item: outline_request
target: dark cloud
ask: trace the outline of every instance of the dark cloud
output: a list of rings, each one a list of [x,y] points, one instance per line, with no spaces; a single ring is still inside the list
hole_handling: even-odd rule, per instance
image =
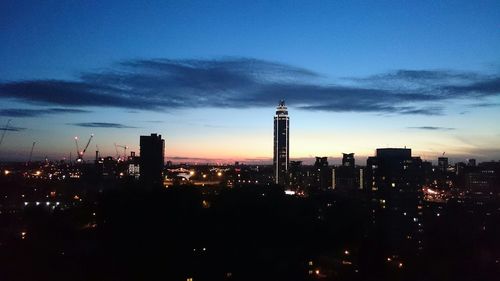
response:
[[[420,126],[416,127],[406,127],[409,129],[429,130],[441,130],[445,131],[454,130],[457,128],[446,127],[430,126],[429,126]]]
[[[136,127],[130,126],[122,124],[116,123],[96,122],[90,122],[86,123],[71,123],[67,125],[72,125],[82,127],[101,128],[116,128],[120,129],[127,128],[138,128]]]
[[[471,107],[499,107],[500,105],[500,103],[474,103],[476,104],[472,104]]]
[[[67,108],[63,108],[29,109],[11,108],[9,109],[0,109],[0,116],[15,117],[36,117],[44,115],[54,114],[75,113],[88,113],[92,111],[79,109]]]
[[[455,80],[468,81],[470,82],[478,79],[482,79],[484,77],[482,75],[472,72],[466,72],[446,70],[396,70],[396,71],[380,74],[374,75],[364,78],[351,78],[349,79],[371,82],[379,82],[400,80],[402,81],[425,82],[427,83],[433,81],[440,83],[444,81],[451,81]]]
[[[484,80],[475,82],[467,85],[457,85],[459,86],[452,85],[444,87],[448,91],[453,94],[464,94],[482,96],[489,96],[496,95],[500,94],[500,77],[492,77]]]
[[[170,156],[166,158],[167,160],[179,163],[227,163],[229,159],[217,158],[212,158],[194,157],[174,156]]]
[[[75,81],[53,80],[31,80],[0,83],[0,98],[37,104],[73,107],[92,106],[125,108],[130,111],[143,110],[168,111],[168,110],[206,107],[219,108],[241,108],[269,106],[274,105],[280,98],[285,98],[288,104],[299,109],[344,112],[370,112],[396,114],[442,114],[442,109],[450,100],[483,97],[500,94],[500,78],[473,73],[442,70],[402,70],[361,78],[349,79],[349,85],[336,85],[326,84],[322,75],[307,69],[274,62],[244,58],[225,58],[216,60],[178,60],[160,59],[123,61],[104,71],[83,73]]]
[[[6,131],[17,132],[26,130],[26,128],[12,126],[8,126],[8,127],[1,128],[0,131]]]

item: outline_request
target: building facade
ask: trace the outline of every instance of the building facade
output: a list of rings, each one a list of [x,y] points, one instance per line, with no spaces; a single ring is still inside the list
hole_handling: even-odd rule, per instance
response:
[[[332,184],[332,175],[330,167],[329,169],[328,158],[326,157],[316,157],[315,164],[314,163],[315,184],[315,188],[319,191],[324,191],[331,188]]]
[[[274,150],[273,160],[274,174],[274,183],[282,185],[286,185],[287,181],[287,176],[289,165],[289,118],[287,108],[284,100],[281,100],[279,104],[276,109],[276,114],[274,117],[274,140],[273,144]]]
[[[343,153],[342,164],[342,166],[347,167],[355,168],[355,162],[354,153]]]
[[[150,186],[161,186],[163,183],[163,177],[164,157],[165,145],[164,140],[160,137],[162,135],[152,134],[149,136],[140,136],[140,179],[143,184]]]
[[[366,184],[368,189],[374,191],[379,190],[384,191],[393,190],[414,191],[420,188],[422,184],[423,173],[422,170],[422,161],[420,157],[413,157],[411,154],[411,149],[403,148],[382,148],[376,150],[376,156],[367,158],[366,175]]]

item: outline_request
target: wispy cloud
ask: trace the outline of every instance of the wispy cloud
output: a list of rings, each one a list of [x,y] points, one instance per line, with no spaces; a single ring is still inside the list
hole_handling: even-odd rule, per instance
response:
[[[457,99],[473,99],[479,103],[483,98],[500,95],[500,76],[484,75],[479,73],[447,70],[400,70],[359,78],[349,78],[347,84],[328,84],[324,76],[311,70],[285,64],[262,60],[243,58],[226,58],[215,60],[181,60],[159,59],[122,61],[104,71],[83,73],[72,81],[66,80],[26,80],[0,83],[0,98],[48,106],[83,107],[116,107],[134,111],[139,110],[167,111],[176,109],[197,108],[241,108],[271,106],[284,97],[288,104],[294,107],[306,110],[344,112],[371,112],[387,114],[443,114],[443,108],[451,101]]]
[[[448,127],[430,126],[418,126],[416,127],[406,127],[409,129],[427,130],[431,130],[435,131],[436,130],[448,131],[452,130],[456,130],[456,128]]]
[[[500,103],[474,103],[476,104],[471,104],[471,107],[500,107]]]
[[[166,121],[158,120],[147,120],[142,122],[153,123],[163,123]]]
[[[0,128],[0,131],[6,131],[17,132],[26,130],[27,128],[11,126],[6,127]]]
[[[10,108],[8,109],[0,109],[0,116],[15,117],[36,117],[44,115],[56,114],[73,113],[88,113],[92,111],[79,109],[67,108],[60,108],[32,109]]]
[[[122,124],[116,123],[96,122],[89,122],[87,123],[71,123],[67,124],[70,125],[82,127],[99,128],[116,128],[120,129],[127,128],[138,128],[136,127],[130,126]]]

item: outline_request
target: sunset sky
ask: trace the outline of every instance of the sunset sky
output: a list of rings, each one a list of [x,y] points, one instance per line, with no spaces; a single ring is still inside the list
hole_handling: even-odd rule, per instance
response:
[[[114,143],[130,146],[129,151],[139,151],[139,135],[160,133],[166,139],[166,159],[175,162],[227,162],[268,163],[272,162],[273,116],[278,101],[284,97],[289,107],[291,158],[309,159],[315,156],[329,156],[334,165],[343,152],[355,152],[359,165],[379,147],[407,147],[413,149],[413,154],[434,162],[444,151],[454,162],[476,157],[479,161],[500,159],[500,1],[149,1],[0,1],[0,128],[11,119],[0,148],[0,161],[27,160],[32,143],[36,142],[33,159],[61,159],[76,151],[73,137],[78,136],[82,147],[91,133],[95,134],[86,158],[92,159],[97,144],[102,155],[115,155]]]

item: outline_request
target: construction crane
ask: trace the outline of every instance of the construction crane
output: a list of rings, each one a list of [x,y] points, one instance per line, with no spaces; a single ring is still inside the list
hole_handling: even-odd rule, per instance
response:
[[[0,139],[0,145],[2,144],[7,131],[8,131],[8,128],[11,121],[11,119],[8,119],[8,120],[4,128],[3,129],[2,135]]]
[[[33,153],[36,142],[33,142],[32,145],[29,156],[28,161],[27,160],[26,166],[29,166],[31,163]]]
[[[114,144],[115,149],[116,153],[115,159],[116,158],[118,161],[120,157],[118,150],[117,144],[115,143]]]
[[[91,134],[89,139],[85,147],[82,151],[80,151],[78,143],[78,137],[75,137],[75,142],[78,156],[76,161],[78,162],[82,162],[83,161],[83,157],[86,151],[89,146],[92,139],[94,135],[95,134]]]
[[[95,134],[91,134],[89,139],[82,153],[82,158],[85,153],[90,144],[91,141],[94,135]]]
[[[74,138],[75,142],[77,155],[77,161],[76,159],[77,163],[79,159],[80,161],[80,151],[78,143],[78,138],[76,135]]]
[[[122,159],[124,162],[127,158],[127,151],[128,147],[123,145],[116,145],[116,147],[119,147],[124,149],[123,159]],[[117,152],[118,154],[118,151]]]

